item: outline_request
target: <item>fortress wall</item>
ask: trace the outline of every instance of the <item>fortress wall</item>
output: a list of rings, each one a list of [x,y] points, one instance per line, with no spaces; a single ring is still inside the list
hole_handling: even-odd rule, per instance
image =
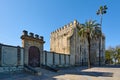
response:
[[[70,56],[66,56],[66,65],[69,65],[70,64],[69,60],[70,62],[69,57]]]
[[[53,65],[53,53],[47,53],[47,65]]]
[[[72,35],[73,32],[73,28],[77,26],[75,25],[79,23],[75,20],[75,21],[63,26],[63,27],[60,28],[51,33],[50,46],[51,44],[50,49],[50,51],[53,51],[59,53],[69,54],[70,52],[70,41],[69,40],[71,39],[69,39]]]
[[[17,48],[14,47],[2,46],[2,66],[10,66],[8,65],[16,66],[17,64]]]
[[[21,54],[20,65],[24,65],[24,50],[25,49],[21,48]]]
[[[88,53],[87,50],[88,44],[87,43],[87,39],[82,40],[82,39],[78,34],[78,29],[76,28],[74,28],[74,31],[72,37],[70,39],[70,56],[71,54],[70,59],[71,59],[73,60],[69,63],[72,65],[77,64],[75,65],[80,65],[82,61],[82,59],[85,59],[83,61],[87,62],[86,61],[85,57],[86,59],[87,57],[86,53],[87,54]],[[76,26],[81,26],[79,24]]]
[[[58,35],[62,35],[70,30],[71,28],[76,27],[76,24],[80,24],[75,20],[73,22],[69,23],[68,24],[63,26],[64,27],[61,27],[58,29],[52,32],[51,33],[51,37],[56,35],[58,32],[59,34]]]
[[[43,59],[42,57],[42,64],[45,65],[45,56],[46,52],[44,51],[42,55]]]
[[[9,70],[14,71],[19,70],[23,70],[23,65],[24,65],[23,61],[24,49],[18,46],[17,48],[17,46],[13,46],[0,44],[1,46],[1,51],[0,49],[1,53],[1,54],[0,58],[1,56],[0,60],[1,58],[0,62],[1,60],[0,65],[0,72],[9,71]]]
[[[19,47],[10,46],[6,45],[2,45],[2,57],[1,55],[2,59],[1,66],[10,66],[8,65],[12,66],[23,65],[23,55],[24,51],[23,48],[20,48],[19,52],[18,49]]]
[[[105,35],[103,33],[102,37],[103,35],[102,40],[102,47],[101,51],[102,49],[101,60],[101,64],[105,64],[105,53],[104,55],[105,51]]]
[[[55,59],[54,57],[55,63],[55,65],[59,65],[59,54],[55,54]]]
[[[70,55],[59,53],[52,52],[46,51],[44,51],[43,56],[43,65],[54,66],[58,67],[59,65],[61,67],[66,65],[70,65]]]
[[[64,55],[61,55],[61,65],[65,65],[66,61],[65,63],[65,59]]]

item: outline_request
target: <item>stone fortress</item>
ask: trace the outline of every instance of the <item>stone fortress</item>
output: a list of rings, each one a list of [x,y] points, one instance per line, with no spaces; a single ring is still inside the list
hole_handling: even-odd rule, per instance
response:
[[[82,40],[78,34],[78,31],[77,26],[81,27],[80,26],[80,23],[75,20],[74,21],[66,25],[65,25],[62,27],[51,33],[50,46],[50,51],[52,51],[58,53],[65,54],[69,54],[71,57],[72,62],[71,63],[75,65],[81,65],[82,61],[85,65],[87,63],[88,57],[88,43],[87,39]],[[91,59],[91,64],[97,65],[99,61],[99,41],[100,43],[99,36],[96,40],[94,37],[91,41],[91,51],[90,55]],[[101,60],[101,64],[104,64],[105,56],[104,57],[105,45],[105,37],[106,36],[102,35],[101,52],[100,58]],[[96,27],[96,29],[101,29],[100,27]]]
[[[9,71],[10,69],[14,71],[21,70],[25,69],[24,68],[24,65],[27,65],[33,67],[40,67],[43,65],[49,66],[52,67],[61,67],[76,66],[87,66],[88,60],[88,43],[87,39],[82,40],[80,36],[79,38],[77,26],[80,26],[80,23],[76,20],[74,20],[74,21],[62,27],[51,33],[50,44],[50,51],[45,51],[44,48],[44,44],[45,42],[43,36],[40,36],[36,34],[30,32],[28,35],[28,33],[25,29],[21,37],[22,41],[22,47],[18,46],[13,46],[2,44],[0,44],[0,72]],[[91,60],[90,59],[91,65],[98,65],[100,60],[101,65],[102,64],[104,64],[105,60],[105,37],[106,36],[102,35],[102,43],[99,44],[100,40],[100,38],[93,38],[91,41],[91,50],[90,54]],[[100,29],[100,27],[96,27],[96,29]],[[101,50],[99,50],[99,48],[101,45]],[[101,53],[99,56],[99,51],[101,51]],[[100,59],[99,57],[100,55]]]

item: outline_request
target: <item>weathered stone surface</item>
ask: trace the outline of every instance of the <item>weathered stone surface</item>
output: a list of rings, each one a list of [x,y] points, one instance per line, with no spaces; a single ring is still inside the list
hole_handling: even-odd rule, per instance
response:
[[[70,54],[70,63],[71,65],[80,64],[83,62],[86,63],[88,62],[88,42],[87,38],[84,38],[84,39],[79,36],[78,33],[77,26],[81,26],[80,25],[75,19],[75,21],[70,23],[59,29],[58,29],[55,31],[51,33],[50,44],[50,51],[56,52],[57,53],[66,54]],[[100,37],[96,38],[98,39],[94,38],[91,40],[91,53],[90,51],[91,64],[97,64],[98,62],[97,58],[99,57],[99,49],[102,49],[100,50],[101,52],[100,56],[102,60],[100,60],[102,64],[103,62],[104,64],[105,53],[104,55],[105,51],[105,37],[103,34],[103,38],[101,40],[101,48],[99,48],[100,38]],[[96,29],[100,29],[101,31],[101,28],[100,27],[96,27]]]
[[[0,45],[2,46],[1,49],[1,66],[16,66],[23,65],[23,56],[24,52],[23,48],[19,47],[20,52],[19,53],[19,57],[18,54],[18,47],[7,45]],[[19,65],[18,63],[19,61]],[[19,59],[19,60],[18,61],[18,59]]]
[[[35,46],[35,47],[39,48],[40,54],[39,58],[40,56],[40,63],[44,62],[42,61],[43,59],[42,60],[43,56],[42,58],[43,48],[43,44],[46,42],[42,39],[44,38],[42,37],[39,38],[39,35],[36,35],[34,38],[34,33],[30,33],[30,35],[25,36],[27,35],[23,35],[21,36],[22,42],[22,46],[24,49],[24,64],[28,64],[29,54],[29,49],[31,46]]]

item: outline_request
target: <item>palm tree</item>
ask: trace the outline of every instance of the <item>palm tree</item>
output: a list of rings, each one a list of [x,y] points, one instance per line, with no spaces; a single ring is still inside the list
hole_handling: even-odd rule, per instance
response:
[[[102,20],[103,14],[106,14],[108,12],[106,10],[108,9],[106,5],[102,6],[101,5],[96,13],[98,15],[100,15],[100,21],[102,27]]]
[[[90,54],[91,51],[90,50],[91,45],[89,44],[91,44],[91,40],[95,34],[95,27],[99,25],[99,24],[95,22],[97,21],[90,20],[88,21],[86,21],[85,24],[81,24],[81,26],[79,27],[77,27],[79,31],[78,32],[79,36],[83,39],[87,38],[88,42],[88,68],[90,68],[91,67]]]
[[[102,31],[102,20],[103,14],[106,14],[108,12],[106,10],[108,9],[106,5],[102,6],[101,5],[96,13],[98,15],[100,15],[100,19],[101,29]],[[101,46],[102,40],[101,41],[102,37],[102,32],[100,35],[99,48],[99,67],[101,65],[100,62],[101,62],[100,59],[101,50]]]

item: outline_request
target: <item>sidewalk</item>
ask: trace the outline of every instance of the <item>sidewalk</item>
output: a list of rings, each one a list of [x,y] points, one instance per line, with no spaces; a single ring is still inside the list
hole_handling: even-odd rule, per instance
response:
[[[36,76],[29,73],[20,72],[18,73],[0,73],[0,80],[120,80],[120,68],[104,67],[95,67],[88,69],[85,68],[87,67],[74,67],[70,68],[66,68],[62,69],[58,72],[56,73],[57,72],[53,72],[46,70],[42,69],[38,69],[42,72],[42,75],[40,76]]]

